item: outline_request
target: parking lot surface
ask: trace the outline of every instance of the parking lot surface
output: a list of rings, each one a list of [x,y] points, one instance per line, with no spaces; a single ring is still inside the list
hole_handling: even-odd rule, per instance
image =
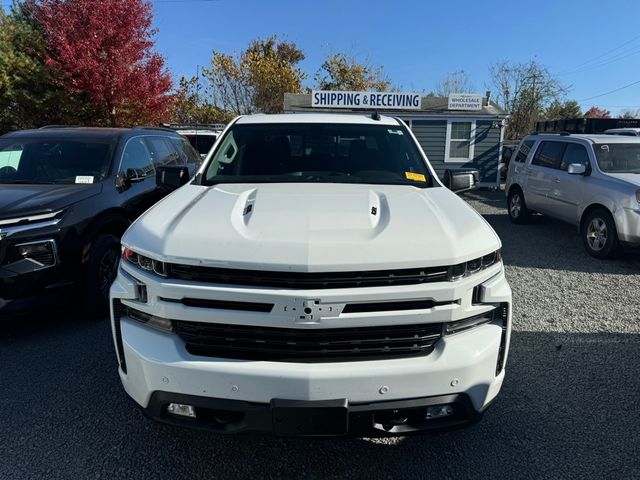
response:
[[[612,261],[594,260],[585,253],[575,228],[540,216],[527,226],[511,225],[506,214],[503,193],[479,191],[464,196],[495,229],[503,241],[503,256],[514,299],[514,328],[506,378],[501,394],[480,423],[468,429],[440,434],[402,438],[306,440],[255,436],[229,437],[161,425],[146,419],[121,389],[108,320],[82,318],[73,305],[58,312],[41,312],[0,322],[0,479],[72,478],[378,478],[640,478],[640,274],[640,255],[632,252]]]

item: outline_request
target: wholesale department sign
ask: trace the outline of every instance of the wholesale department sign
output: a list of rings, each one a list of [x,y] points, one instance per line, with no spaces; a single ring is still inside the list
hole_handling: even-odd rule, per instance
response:
[[[365,92],[343,91],[319,91],[313,90],[311,96],[311,106],[319,108],[370,109],[420,110],[421,106],[421,95],[417,93],[389,92]]]
[[[473,94],[462,93],[458,94],[450,94],[448,97],[448,110],[481,110],[482,108],[483,96],[480,94]]]

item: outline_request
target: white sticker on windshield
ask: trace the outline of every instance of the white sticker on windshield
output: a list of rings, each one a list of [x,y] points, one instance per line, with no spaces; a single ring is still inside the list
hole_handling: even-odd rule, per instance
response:
[[[601,147],[600,147],[602,150],[609,151],[609,146],[607,145],[601,145]]]
[[[94,176],[76,176],[75,181],[76,184],[93,184],[94,182]]]
[[[403,135],[403,134],[402,130],[398,130],[388,129],[388,133],[391,134],[399,135]]]

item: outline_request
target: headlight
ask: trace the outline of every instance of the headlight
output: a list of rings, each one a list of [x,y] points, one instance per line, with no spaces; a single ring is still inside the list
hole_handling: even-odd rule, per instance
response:
[[[449,268],[448,279],[450,281],[455,281],[485,269],[501,261],[501,250],[496,251],[481,257],[471,260],[467,262],[455,265]]]
[[[26,259],[32,260],[43,267],[49,267],[55,265],[58,261],[58,254],[55,240],[51,239],[45,239],[47,240],[29,242],[16,245],[16,247],[20,256]]]
[[[131,249],[123,246],[122,253],[122,259],[132,265],[144,271],[156,274],[163,277],[167,277],[166,268],[165,263],[157,260],[155,260],[137,253]]]

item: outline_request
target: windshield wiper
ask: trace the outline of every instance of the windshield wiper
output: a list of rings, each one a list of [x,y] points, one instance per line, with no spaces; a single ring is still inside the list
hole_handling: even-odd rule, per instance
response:
[[[4,181],[0,180],[0,183],[9,184],[55,184],[55,182],[49,181],[43,181],[23,180],[18,180]]]

